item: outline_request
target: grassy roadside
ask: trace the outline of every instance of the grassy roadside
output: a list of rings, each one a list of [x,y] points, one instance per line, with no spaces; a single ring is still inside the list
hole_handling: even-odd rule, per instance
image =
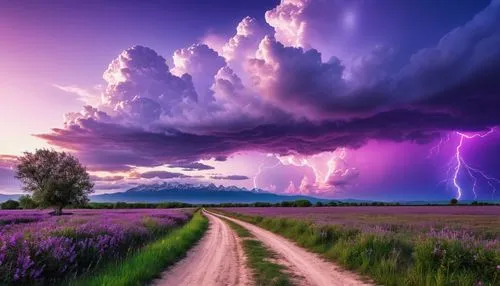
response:
[[[76,285],[88,286],[97,285],[101,286],[126,285],[142,285],[150,281],[159,275],[167,267],[175,262],[185,255],[190,248],[199,240],[208,228],[208,220],[198,210],[193,216],[191,220],[183,226],[169,233],[162,238],[144,247],[137,252],[117,262],[107,264],[101,270],[94,273],[90,276],[80,278],[69,282],[69,285]]]
[[[257,286],[263,285],[284,286],[294,284],[288,279],[288,275],[284,272],[285,267],[281,265],[273,263],[272,260],[277,255],[264,246],[260,241],[256,240],[252,234],[246,229],[235,223],[226,219],[222,218],[237,234],[241,238],[244,251],[247,257],[247,262],[253,274],[254,280]]]
[[[294,241],[299,245],[326,258],[336,262],[348,268],[370,276],[377,284],[388,285],[465,285],[499,285],[500,281],[500,257],[493,251],[487,249],[475,254],[457,244],[430,239],[413,243],[395,238],[367,233],[351,229],[347,229],[337,225],[321,226],[295,219],[275,218],[266,218],[259,216],[250,216],[216,210],[221,213],[256,225]]]

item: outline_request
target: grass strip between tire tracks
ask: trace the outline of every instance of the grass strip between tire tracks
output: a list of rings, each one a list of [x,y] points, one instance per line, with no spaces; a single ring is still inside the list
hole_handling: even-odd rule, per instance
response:
[[[259,241],[245,228],[229,220],[222,218],[237,234],[241,238],[244,251],[247,258],[247,263],[252,271],[256,286],[265,285],[279,286],[294,285],[288,277],[289,276],[285,271],[286,267],[273,262],[277,255],[265,246]]]

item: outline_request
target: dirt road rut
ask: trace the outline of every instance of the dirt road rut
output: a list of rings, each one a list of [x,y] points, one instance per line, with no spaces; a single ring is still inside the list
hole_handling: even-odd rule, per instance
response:
[[[351,272],[342,269],[338,266],[330,262],[325,260],[318,255],[307,251],[288,240],[269,231],[263,229],[252,224],[228,217],[208,212],[209,213],[230,220],[246,228],[259,240],[266,246],[278,254],[279,258],[277,262],[286,266],[295,277],[298,285],[304,286],[309,285],[334,286],[363,285],[373,285],[364,281],[357,275]]]
[[[246,267],[243,250],[236,234],[228,225],[219,218],[209,213],[204,212],[209,220],[209,228],[206,234],[194,248],[188,253],[187,257],[180,261],[171,268],[162,274],[162,278],[156,281],[152,285],[163,286],[179,286],[222,285],[251,285],[251,275]]]

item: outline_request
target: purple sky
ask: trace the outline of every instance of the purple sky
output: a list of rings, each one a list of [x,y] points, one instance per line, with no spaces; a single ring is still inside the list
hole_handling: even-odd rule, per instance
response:
[[[220,184],[262,189],[279,193],[296,193],[327,197],[396,200],[476,199],[498,199],[500,164],[495,156],[500,153],[500,141],[495,128],[500,124],[500,80],[500,1],[346,1],[340,0],[218,1],[154,1],[146,4],[133,1],[89,1],[75,5],[59,1],[15,1],[0,3],[0,97],[2,101],[0,108],[0,192],[11,193],[21,191],[13,176],[14,156],[43,147],[70,151],[86,164],[96,182],[97,192],[123,191],[137,184],[171,181]]]

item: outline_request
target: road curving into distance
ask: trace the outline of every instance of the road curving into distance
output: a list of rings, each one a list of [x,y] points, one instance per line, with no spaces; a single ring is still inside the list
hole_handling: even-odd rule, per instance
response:
[[[252,224],[226,216],[206,211],[206,213],[230,220],[238,224],[247,229],[259,240],[267,247],[277,253],[279,257],[277,263],[286,266],[289,273],[293,273],[294,279],[298,285],[310,285],[333,286],[340,285],[344,286],[351,285],[372,285],[362,279],[359,275],[345,270],[331,262],[327,261],[316,254],[310,252],[298,246],[294,243],[280,236]]]
[[[211,285],[231,286],[235,285],[252,285],[250,271],[246,268],[244,253],[237,235],[223,220],[216,216],[205,211],[204,213],[207,217],[209,221],[209,228],[206,234],[193,249],[189,251],[187,256],[162,274],[160,279],[154,281],[153,285],[162,286],[197,286],[202,285],[206,286]]]
[[[285,266],[294,283],[301,286],[325,286],[372,285],[363,280],[359,275],[345,270],[331,262],[325,260],[318,255],[307,251],[287,239],[252,224],[219,214],[203,210],[209,221],[209,228],[206,234],[194,248],[190,250],[187,256],[162,274],[160,278],[152,283],[156,286],[197,286],[201,285],[208,286],[220,286],[253,285],[252,272],[246,267],[246,261],[239,237],[227,224],[223,219],[232,221],[247,229],[260,241],[277,255],[275,263]]]

